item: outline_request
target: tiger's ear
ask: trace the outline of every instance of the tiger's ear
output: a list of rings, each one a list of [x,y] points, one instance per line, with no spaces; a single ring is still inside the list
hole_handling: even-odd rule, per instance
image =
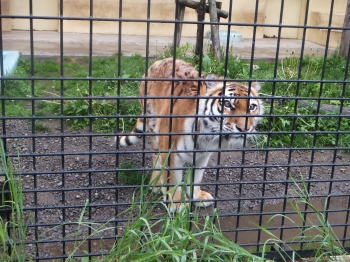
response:
[[[258,93],[260,91],[261,87],[261,86],[260,82],[253,82],[251,83],[251,87],[253,87]]]
[[[205,82],[207,89],[210,89],[216,86],[217,82],[212,80],[216,79],[220,78],[215,74],[205,74],[201,77],[206,80],[210,80],[212,81],[205,81]]]

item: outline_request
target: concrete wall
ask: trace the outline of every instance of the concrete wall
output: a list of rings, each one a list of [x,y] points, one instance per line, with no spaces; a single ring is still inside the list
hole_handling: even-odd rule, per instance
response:
[[[232,7],[232,17],[231,21],[234,23],[254,23],[255,10],[258,9],[257,18],[257,23],[266,24],[278,24],[280,15],[281,4],[281,0],[260,0],[256,8],[256,0],[234,0]],[[282,20],[282,24],[299,25],[304,23],[306,0],[285,0]],[[173,1],[163,0],[152,0],[150,10],[150,19],[159,20],[172,20],[175,12],[175,6]],[[131,1],[123,1],[122,12],[122,17],[126,19],[147,19],[147,0],[133,0]],[[103,18],[115,18],[119,16],[119,1],[113,0],[101,0],[94,1],[93,16]],[[89,1],[83,0],[63,0],[65,9],[64,14],[68,16],[76,16],[89,17]],[[146,23],[142,22],[122,22],[122,33],[127,34],[146,35],[147,30]],[[313,13],[318,12],[324,12],[329,13],[331,0],[310,0],[309,13],[309,24],[315,25],[311,22]],[[93,23],[93,31],[99,33],[118,34],[118,22],[97,21]],[[173,23],[150,23],[150,34],[154,35],[167,36],[172,35],[174,28]],[[64,22],[64,31],[68,32],[89,32],[89,22],[85,21],[77,21],[71,20]],[[256,27],[256,38],[273,37],[278,35],[278,27]],[[297,38],[302,36],[302,30],[295,28],[283,28],[281,32],[281,37],[286,38]],[[253,34],[253,26],[233,26],[232,30],[242,33],[243,38],[251,38]],[[196,24],[185,24],[183,27],[183,36],[192,36],[196,35]],[[345,13],[346,0],[335,0],[334,12]],[[186,21],[197,21],[196,11],[186,7],[185,18]],[[230,2],[229,0],[222,0],[222,9],[228,11]],[[226,30],[227,26],[221,25],[220,30]],[[209,17],[207,13],[205,21],[209,21]],[[204,30],[209,30],[210,26],[206,26]],[[221,22],[227,22],[227,19],[222,19]]]
[[[235,0],[232,9],[232,23],[254,23],[255,10],[258,9],[257,18],[257,23],[268,23],[275,24],[279,22],[280,0],[260,0],[256,8],[256,1],[250,0]],[[175,13],[175,6],[172,1],[156,0],[151,0],[150,19],[159,20],[172,20]],[[122,17],[125,19],[147,19],[147,1],[143,0],[135,0],[131,1],[124,1],[122,8]],[[119,16],[119,1],[111,0],[99,0],[97,4],[95,0],[94,12],[93,16],[103,18],[115,18]],[[64,14],[72,17],[76,16],[89,17],[89,3],[85,0],[64,0]],[[299,16],[301,0],[286,0],[285,8],[289,11],[284,13],[283,22],[297,25],[299,22]],[[145,35],[147,31],[146,23],[142,22],[123,22],[122,30],[123,34],[130,34]],[[173,23],[150,23],[150,34],[154,35],[167,36],[171,35],[175,29]],[[118,33],[118,22],[99,21],[93,23],[94,32],[116,34]],[[89,31],[89,22],[69,20],[64,22],[64,31],[87,33]],[[270,36],[277,35],[277,29],[270,27],[256,27],[256,37],[261,38],[265,35]],[[230,29],[242,33],[243,38],[251,38],[253,35],[253,26],[234,26]],[[184,24],[183,29],[183,36],[192,36],[196,35],[196,25],[192,24]],[[186,8],[185,17],[185,21],[197,21],[197,15],[194,9]],[[289,38],[296,38],[298,33],[298,29],[284,29],[282,32],[282,37]],[[228,11],[230,1],[222,0],[222,9]],[[227,30],[227,26],[221,25],[220,30]],[[207,13],[205,21],[209,21],[209,16]],[[229,19],[221,19],[222,22],[227,22]],[[210,26],[206,26],[204,30],[209,30]]]
[[[1,9],[3,14],[5,15],[9,15],[10,13],[10,0],[1,0]],[[5,31],[10,31],[11,29],[11,19],[3,19],[2,22],[2,30]]]
[[[285,0],[284,3],[283,9],[282,24],[295,25],[299,25],[300,10],[301,8],[302,0]],[[267,0],[265,11],[265,19],[264,24],[279,24],[281,11],[281,0]],[[281,37],[286,38],[298,38],[298,28],[283,28],[281,31]],[[265,37],[277,37],[280,30],[276,27],[264,27],[264,33]]]
[[[32,7],[33,15],[38,16],[48,16],[57,17],[58,13],[58,0],[32,0]],[[26,16],[30,15],[30,10],[29,1],[23,0],[10,0],[10,14],[15,15],[21,15]],[[33,30],[58,30],[58,20],[44,19],[33,19]],[[12,19],[11,28],[18,30],[29,30],[30,26],[29,19]]]
[[[331,5],[331,0],[314,0],[310,2],[310,4],[307,25],[312,26],[329,26],[329,16]],[[342,27],[344,22],[347,0],[336,0],[334,2],[332,19],[331,26],[338,27]],[[324,29],[307,29],[306,34],[306,39],[313,42],[324,45],[326,43],[328,30]],[[329,47],[339,47],[342,32],[339,30],[331,30],[330,32]],[[300,21],[300,25],[304,23],[305,9],[305,4],[306,0],[302,0],[303,2],[301,11],[303,20]],[[299,30],[298,38],[302,39],[303,30]]]
[[[147,17],[147,1],[143,0],[135,0],[131,1],[123,1],[122,10],[122,18],[127,19],[140,20],[138,21],[122,22],[122,33],[129,35],[146,35],[147,31],[147,25],[144,21]],[[174,18],[175,11],[174,8],[175,6],[173,2],[161,0],[151,0],[150,19],[157,20],[170,20]],[[93,16],[101,18],[119,18],[119,1],[111,0],[100,0],[94,2],[93,10],[94,10]],[[89,17],[89,3],[84,0],[63,0],[65,9],[64,14],[71,17],[77,16],[82,17]],[[94,32],[110,34],[119,34],[119,22],[101,21],[95,21],[93,24],[93,28]],[[168,36],[173,34],[174,30],[174,24],[170,23],[150,23],[150,35]],[[85,33],[89,32],[89,21],[78,21],[70,20],[64,22],[64,32],[76,32]],[[196,34],[196,26],[186,24],[183,27],[183,36],[192,36]],[[190,21],[197,21],[197,15],[194,9],[186,9],[185,16],[185,20]]]
[[[255,0],[233,0],[231,22],[236,23],[254,23],[255,10],[257,9],[257,23],[264,24],[278,24],[280,18],[281,0],[259,0],[258,7]],[[59,12],[59,1],[63,1],[63,15],[68,17],[85,18],[90,18],[90,1],[86,0],[33,0],[33,15],[57,16]],[[122,35],[147,35],[147,23],[143,20],[147,19],[147,0],[122,0],[122,18],[131,20],[122,22]],[[115,21],[103,21],[105,18],[119,18],[119,0],[94,0],[93,12],[92,16],[99,19],[93,22],[93,32],[105,34],[119,34],[119,23]],[[299,25],[304,25],[306,0],[284,0],[282,24]],[[174,17],[175,9],[174,0],[152,0],[149,12],[150,19],[171,21]],[[327,20],[327,16],[318,16],[319,13],[329,13],[331,0],[310,0],[308,19],[308,25],[317,25]],[[29,5],[27,0],[1,0],[4,14],[9,13],[13,15],[29,15]],[[63,24],[63,32],[89,33],[90,27],[90,21],[65,20]],[[150,22],[150,34],[154,36],[171,36],[174,31],[174,23],[158,23]],[[33,24],[34,30],[60,30],[58,20],[42,20],[36,19]],[[257,26],[256,31],[256,38],[273,37],[278,36],[278,28],[270,26]],[[3,30],[29,30],[29,19],[12,19],[11,26],[3,24]],[[296,28],[283,28],[280,35],[284,38],[301,38],[304,30]],[[252,38],[254,27],[236,25],[230,29],[242,33],[243,38]],[[197,26],[193,24],[184,24],[182,36],[195,36]],[[336,0],[334,6],[334,12],[344,15],[347,0]],[[322,38],[320,30],[311,29],[306,31],[308,39],[315,41]],[[196,11],[186,7],[185,20],[196,22],[197,16]],[[222,10],[229,10],[230,0],[222,0]],[[227,30],[227,26],[221,25],[219,30]],[[209,30],[210,26],[206,26],[204,30]],[[221,19],[223,23],[229,19]],[[206,15],[207,22],[210,16]]]

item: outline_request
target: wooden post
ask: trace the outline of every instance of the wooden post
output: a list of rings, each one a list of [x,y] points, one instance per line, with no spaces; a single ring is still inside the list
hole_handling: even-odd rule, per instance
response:
[[[197,36],[196,43],[195,54],[198,55],[202,54],[203,47],[203,43],[204,25],[202,24],[198,24],[197,29]],[[206,0],[200,0],[200,1],[197,8],[197,13],[198,21],[200,22],[204,21],[205,17]]]
[[[182,23],[176,23],[175,28],[175,34],[174,34],[176,37],[176,43],[173,44],[173,46],[178,47],[180,46],[182,30]],[[182,4],[179,3],[179,4],[176,15],[176,21],[183,21],[184,19],[185,10],[186,6]]]
[[[216,1],[216,5],[217,11],[221,10],[222,6],[222,2],[220,2]],[[220,16],[218,12],[218,22],[220,22]]]
[[[348,28],[349,30],[343,30],[342,35],[339,52],[340,57],[341,56],[346,57],[350,54],[348,54],[350,42],[350,4],[350,0],[348,0],[347,5],[344,22],[343,28]]]
[[[211,27],[211,35],[212,45],[212,49],[214,56],[220,60],[221,60],[220,47],[219,27],[218,25],[212,24]],[[210,18],[210,22],[213,22],[217,23],[218,21],[217,11],[216,4],[215,0],[209,0],[209,8]]]
[[[205,18],[205,14],[210,12],[210,6],[206,4],[206,0],[200,0],[200,2],[196,2],[191,0],[178,0],[174,1],[180,6],[178,6],[178,11],[176,14],[176,21],[183,21],[184,17],[185,9],[187,7],[197,10],[198,21],[202,22]],[[217,2],[214,0],[212,6],[212,15],[216,14],[216,20],[214,16],[213,17],[213,21],[220,22],[220,17],[227,18],[228,16],[228,12],[221,9],[221,2]],[[197,36],[195,52],[198,55],[202,53],[203,46],[204,24],[198,24],[197,29]],[[173,46],[179,47],[180,45],[182,29],[182,23],[177,23],[175,27],[175,31],[174,35],[176,36],[176,43],[173,43]],[[216,49],[220,50],[220,43],[218,43],[219,48]],[[218,32],[218,25],[217,30]]]
[[[190,0],[178,0],[178,3],[181,4],[185,5],[185,6],[193,9],[197,9],[200,4],[201,6],[201,2],[197,2]],[[219,9],[217,9],[218,17],[227,18],[229,13],[226,11]],[[205,5],[205,7],[204,9],[206,13],[209,13],[209,6]]]

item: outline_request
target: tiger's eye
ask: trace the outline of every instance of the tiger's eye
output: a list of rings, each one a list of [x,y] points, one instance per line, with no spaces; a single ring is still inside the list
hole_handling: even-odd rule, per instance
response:
[[[231,105],[230,101],[226,100],[224,102],[224,106],[230,108],[231,106]]]
[[[252,111],[256,109],[257,105],[253,104],[252,103],[249,107],[249,110]]]

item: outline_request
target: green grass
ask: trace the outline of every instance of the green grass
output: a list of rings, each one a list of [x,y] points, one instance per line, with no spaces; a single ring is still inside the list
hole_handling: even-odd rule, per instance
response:
[[[48,132],[50,131],[50,127],[49,127],[42,123],[37,121],[35,124],[35,130],[37,131],[44,132]]]
[[[1,176],[5,178],[5,183],[3,188],[1,188],[1,203],[0,209],[6,208],[11,210],[10,218],[7,220],[0,216],[0,253],[1,261],[26,261],[30,260],[26,250],[25,242],[27,233],[28,218],[25,218],[23,209],[24,207],[21,176],[14,174],[15,168],[8,159],[6,159],[4,148],[1,139],[0,142]],[[4,193],[5,189],[9,191],[9,199],[6,198]]]
[[[306,181],[296,182],[292,177],[293,184],[295,188],[294,193],[297,198],[287,199],[289,204],[292,208],[293,212],[297,215],[298,221],[293,220],[287,215],[278,214],[270,217],[264,226],[255,225],[270,237],[265,243],[263,249],[264,251],[262,257],[264,257],[264,252],[268,251],[268,246],[274,245],[277,249],[284,261],[294,261],[299,259],[294,251],[291,256],[282,250],[292,250],[300,249],[301,245],[295,245],[293,246],[286,244],[286,241],[282,241],[274,232],[267,229],[272,221],[277,218],[282,217],[298,229],[299,233],[295,234],[292,238],[288,240],[292,243],[304,243],[303,249],[306,250],[310,249],[314,250],[314,256],[311,261],[334,261],[334,256],[344,256],[348,254],[328,221],[326,214],[328,199],[324,202],[324,210],[318,210],[313,203],[310,193],[308,191]],[[316,215],[317,224],[309,219],[310,213],[306,218],[304,215],[304,210],[305,206]],[[310,225],[303,228],[302,225]],[[348,261],[344,259],[340,261]]]
[[[64,61],[63,76],[78,78],[74,80],[38,80],[32,81],[19,79],[22,77],[28,77],[32,75],[32,71],[29,59],[25,58],[20,59],[15,75],[19,80],[5,80],[5,97],[9,99],[5,104],[5,115],[9,117],[14,116],[32,116],[31,106],[33,102],[26,100],[9,100],[13,98],[45,97],[41,100],[35,101],[35,116],[57,116],[61,115],[61,108],[63,109],[62,116],[73,116],[67,122],[72,128],[77,129],[89,126],[90,122],[89,118],[73,119],[76,116],[116,116],[118,106],[119,115],[135,115],[140,114],[141,110],[137,99],[122,99],[118,104],[116,99],[103,99],[103,97],[109,98],[118,96],[118,89],[120,84],[120,96],[125,97],[130,97],[138,95],[138,89],[139,83],[135,81],[102,80],[86,81],[89,76],[89,60],[85,57],[73,58],[65,56]],[[118,69],[118,60],[116,56],[110,57],[98,57],[92,59],[92,66],[91,73],[92,77],[105,78],[113,78],[117,77]],[[141,78],[145,71],[145,66],[144,59],[138,55],[130,57],[121,57],[121,78]],[[56,60],[35,60],[33,72],[35,77],[60,77],[60,61]],[[91,120],[94,132],[104,132],[109,133],[113,132],[116,128],[117,123],[116,118],[96,118]],[[131,129],[135,122],[135,119],[127,118],[119,120],[119,129],[123,131],[123,128]],[[61,91],[64,98],[71,98],[62,102],[53,98],[61,98]],[[101,99],[94,99],[94,97],[101,97]]]
[[[178,213],[173,213],[162,202],[162,197],[157,193],[148,193],[152,190],[147,186],[143,186],[145,182],[145,176],[141,184],[142,186],[139,191],[135,191],[130,208],[129,208],[119,215],[129,214],[129,218],[122,235],[115,242],[106,256],[99,258],[93,258],[93,261],[196,261],[200,259],[204,261],[263,261],[263,259],[251,254],[249,252],[225,237],[215,222],[219,220],[219,216],[216,209],[211,216],[199,217],[198,210],[194,210],[191,214],[188,206]],[[100,234],[108,223],[108,222],[93,230],[91,237]],[[82,242],[69,254],[68,261],[72,261],[78,250],[84,243]],[[91,227],[91,223],[80,220],[78,226]],[[164,206],[165,212],[159,213],[159,203]],[[166,194],[173,194],[176,188],[171,188]],[[89,203],[87,203],[81,215],[82,218]],[[84,261],[89,261],[88,255],[81,260]],[[183,186],[181,183],[176,186]]]
[[[144,174],[140,171],[136,171],[134,170],[138,167],[131,161],[122,162],[119,168],[124,170],[125,171],[120,171],[118,176],[121,182],[128,185],[138,185],[142,184],[143,180],[145,181],[145,184],[148,184],[150,179],[150,174]]]
[[[259,127],[259,131],[268,132],[295,132],[291,134],[275,134],[258,136],[259,145],[263,147],[350,147],[350,134],[307,134],[307,132],[329,132],[346,131],[350,130],[350,119],[345,117],[339,118],[339,112],[340,98],[350,98],[350,88],[343,89],[343,84],[331,83],[314,83],[313,81],[321,80],[324,58],[310,56],[303,59],[301,73],[298,77],[300,62],[299,58],[291,56],[278,62],[255,61],[251,75],[251,79],[258,79],[263,81],[261,93],[263,98],[270,99],[265,103],[266,109],[266,116]],[[138,115],[141,111],[138,100],[132,98],[138,95],[139,82],[130,80],[114,80],[118,72],[118,61],[117,56],[92,58],[91,65],[91,76],[99,78],[109,78],[113,80],[100,80],[86,81],[89,75],[89,59],[85,57],[65,57],[63,63],[63,76],[78,78],[74,80],[53,81],[49,80],[39,80],[31,81],[17,80],[5,81],[5,98],[49,97],[54,100],[43,99],[35,102],[35,116],[72,116],[66,121],[72,128],[79,129],[89,126],[91,120],[94,132],[112,133],[117,127],[120,131],[127,131],[132,129],[135,122],[135,118],[121,117]],[[140,55],[129,57],[121,56],[121,63],[120,68],[121,78],[141,78],[145,71],[145,61]],[[243,81],[249,79],[250,73],[250,62],[229,55],[227,66],[227,78]],[[336,81],[343,80],[345,73],[345,59],[334,54],[326,59],[324,79]],[[60,60],[35,60],[33,71],[35,77],[60,77]],[[20,100],[5,101],[5,116],[32,116],[31,107],[33,102]],[[225,61],[218,61],[209,53],[203,56],[202,73],[211,72],[220,75],[225,75]],[[193,54],[192,46],[187,44],[177,49],[177,57],[192,63],[198,70],[199,57]],[[21,58],[15,75],[19,77],[32,76],[30,60]],[[330,99],[321,101],[321,106],[325,104],[333,105],[335,110],[316,112],[318,97]],[[173,48],[165,48],[159,56],[149,62],[149,66],[154,60],[172,56]],[[54,98],[59,98],[62,92],[63,98],[70,98],[62,103]],[[298,83],[286,82],[299,79],[311,81]],[[273,83],[275,65],[277,69],[276,80],[282,81]],[[342,106],[350,106],[350,99],[345,99]],[[117,98],[119,93],[124,99],[116,100],[107,98]],[[114,117],[118,111],[121,116],[118,120]],[[296,105],[294,97],[301,99]],[[75,116],[87,116],[76,120]],[[89,115],[99,117],[89,119]],[[308,101],[300,101],[307,97]]]

